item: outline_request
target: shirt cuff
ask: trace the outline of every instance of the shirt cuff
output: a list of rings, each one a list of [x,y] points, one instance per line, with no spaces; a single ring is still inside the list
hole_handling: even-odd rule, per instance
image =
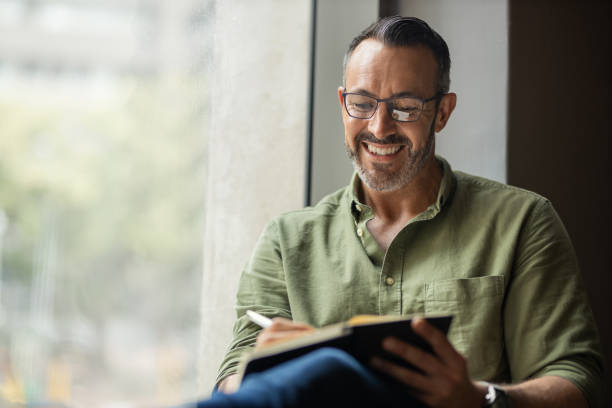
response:
[[[555,376],[563,378],[573,383],[576,387],[580,389],[587,401],[589,406],[593,408],[603,407],[604,403],[603,394],[604,396],[601,379],[603,376],[603,369],[597,360],[587,355],[575,356],[570,360],[560,360],[549,365],[532,376],[532,378],[547,376]]]
[[[216,379],[214,389],[218,389],[219,383],[228,376],[232,374],[236,374],[238,370],[238,367],[244,353],[250,351],[253,347],[241,347],[228,352],[220,367],[219,372]]]

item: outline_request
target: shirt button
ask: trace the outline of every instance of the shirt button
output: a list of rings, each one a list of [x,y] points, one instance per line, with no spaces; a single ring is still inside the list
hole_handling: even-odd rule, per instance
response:
[[[359,212],[363,211],[362,210],[361,206],[357,204],[355,207],[355,209]]]
[[[387,276],[385,280],[386,285],[391,286],[395,283],[393,282],[395,282],[393,277],[389,276]]]
[[[364,236],[363,235],[363,230],[360,228],[358,228],[357,231],[357,235],[360,237]]]

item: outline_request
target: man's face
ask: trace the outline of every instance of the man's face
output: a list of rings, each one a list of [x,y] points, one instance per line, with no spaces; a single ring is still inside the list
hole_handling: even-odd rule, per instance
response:
[[[416,122],[401,122],[393,120],[389,114],[385,103],[380,103],[376,112],[371,119],[358,119],[349,116],[344,108],[342,94],[343,88],[339,88],[339,96],[342,107],[346,148],[355,168],[363,182],[370,188],[380,191],[393,191],[408,185],[434,153],[434,133],[442,128],[446,121],[440,125],[436,122],[436,101],[427,102],[421,115]],[[387,98],[399,96],[414,96],[424,100],[436,95],[437,64],[432,52],[423,46],[403,47],[389,47],[376,40],[369,39],[362,42],[354,51],[347,65],[345,75],[346,92],[361,93],[378,98]]]

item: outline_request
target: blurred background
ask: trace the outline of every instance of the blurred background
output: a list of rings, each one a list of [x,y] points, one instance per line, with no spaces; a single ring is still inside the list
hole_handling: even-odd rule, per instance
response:
[[[210,0],[177,0],[170,2],[151,0],[0,0],[0,405],[118,407],[176,403],[196,396],[196,351],[199,338],[199,315],[205,182],[206,126],[208,115],[208,66],[211,52],[214,5]]]

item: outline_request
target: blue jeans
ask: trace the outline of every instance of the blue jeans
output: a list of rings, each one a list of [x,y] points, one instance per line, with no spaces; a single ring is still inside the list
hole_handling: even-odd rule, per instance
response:
[[[260,373],[249,375],[244,381],[238,391],[232,394],[213,393],[210,399],[198,402],[195,406],[199,408],[224,408],[235,407],[256,408],[307,407],[311,408],[334,407],[419,407],[423,406],[411,397],[402,386],[391,381],[386,381],[357,361],[350,355],[340,350],[331,348],[323,348]]]

